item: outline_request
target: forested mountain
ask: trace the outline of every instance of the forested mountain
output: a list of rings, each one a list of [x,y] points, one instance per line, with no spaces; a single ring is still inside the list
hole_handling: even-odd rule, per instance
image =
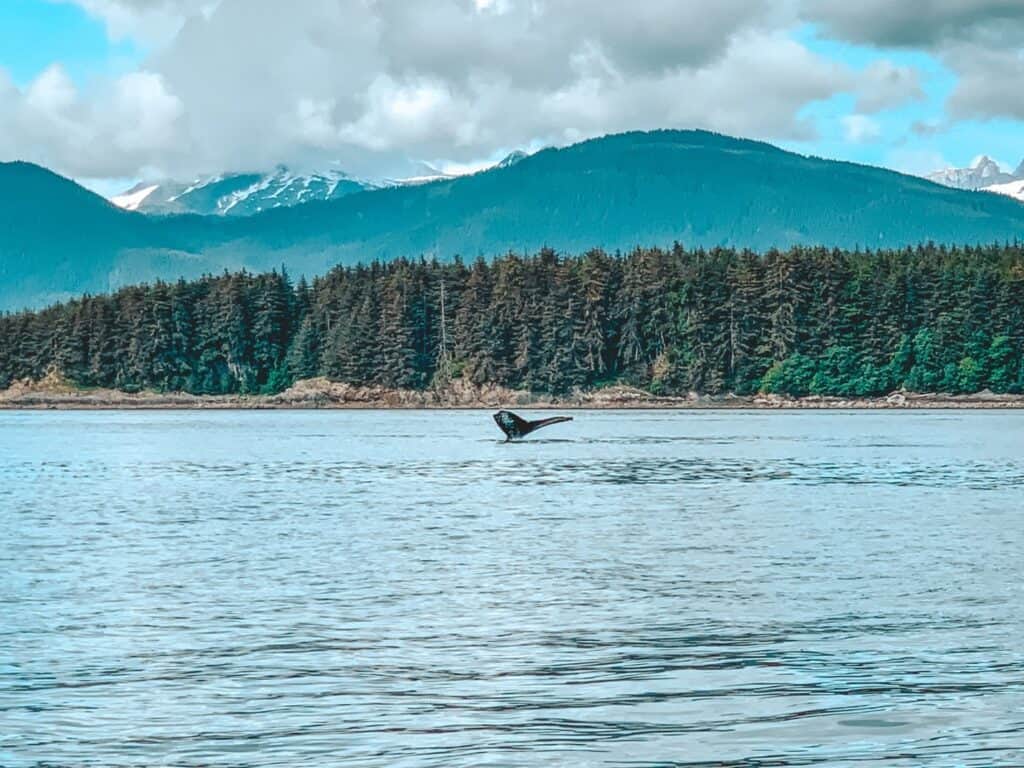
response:
[[[804,157],[765,144],[696,131],[660,131],[609,136],[561,149],[546,149],[515,163],[470,176],[421,185],[361,192],[328,202],[302,204],[242,218],[184,216],[150,217],[120,210],[42,169],[18,165],[0,165],[0,308],[17,308],[157,278],[172,279],[243,267],[261,272],[284,264],[292,274],[319,275],[336,265],[424,254],[442,259],[534,251],[545,246],[577,254],[597,245],[610,252],[642,245],[666,247],[677,241],[689,247],[787,248],[797,244],[845,247],[897,247],[931,240],[949,244],[1004,242],[1024,237],[1024,205],[998,196],[957,190],[881,169]],[[35,175],[37,184],[23,185],[25,175]]]
[[[102,288],[110,284],[109,271],[98,277],[97,270],[110,268],[118,253],[145,239],[145,218],[125,214],[107,201],[66,179],[35,165],[16,162],[0,164],[0,310],[76,292],[81,288]]]
[[[652,393],[769,391],[789,394],[876,395],[902,388],[922,392],[1024,392],[1024,247],[951,248],[929,246],[878,252],[797,248],[763,254],[727,249],[693,250],[671,249],[643,249],[618,258],[598,250],[566,259],[551,251],[467,263],[402,259],[334,270],[312,282],[294,285],[284,273],[240,273],[122,289],[112,295],[88,297],[41,311],[0,317],[0,386],[57,371],[80,385],[202,393],[276,392],[295,380],[323,375],[344,382],[422,389],[456,378],[552,393],[620,382],[648,388]]]

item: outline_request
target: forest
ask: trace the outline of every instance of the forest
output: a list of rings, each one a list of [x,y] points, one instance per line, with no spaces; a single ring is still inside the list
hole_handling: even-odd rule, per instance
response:
[[[550,251],[468,262],[416,259],[338,268],[312,281],[293,281],[283,270],[260,274],[237,272],[172,283],[157,282],[0,317],[0,388],[55,371],[79,386],[210,394],[279,392],[296,380],[320,376],[351,383],[414,389],[442,387],[455,378],[553,394],[627,383],[655,394],[700,393],[871,396],[902,389],[915,392],[1024,392],[1024,248],[1019,244],[953,248],[928,244],[896,251],[848,251],[803,247],[763,253],[728,249],[638,249],[622,255],[593,250],[575,257]]]

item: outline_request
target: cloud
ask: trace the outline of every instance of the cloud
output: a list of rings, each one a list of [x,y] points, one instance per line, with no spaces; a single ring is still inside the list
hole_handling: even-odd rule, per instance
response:
[[[999,46],[1019,44],[1021,33],[1024,29],[1024,2],[1018,0],[859,0],[804,0],[802,8],[806,18],[821,25],[829,35],[852,42],[882,47],[936,48],[952,41],[971,41]]]
[[[884,48],[891,47],[924,50],[937,56],[958,78],[946,105],[950,118],[957,119],[1006,117],[1024,120],[1024,0],[866,0],[804,0],[803,11],[809,19],[819,24],[826,34],[851,42]],[[859,111],[870,111],[869,104],[859,104]],[[882,94],[884,86],[875,91]]]
[[[931,150],[910,148],[897,148],[888,154],[886,158],[886,165],[896,170],[910,175],[923,176],[940,169],[953,167],[951,163],[940,153]]]
[[[996,50],[980,49],[974,46],[956,46],[946,53],[947,60],[960,74],[959,80],[947,103],[947,108],[951,116],[958,119],[1005,117],[1024,120],[1024,48],[1015,50]]]
[[[77,3],[105,22],[112,38],[127,36],[146,41],[152,51],[140,71],[82,93],[56,75],[45,73],[27,89],[4,96],[2,154],[41,159],[66,173],[115,176],[165,173],[181,177],[208,170],[259,169],[282,163],[305,168],[336,161],[355,174],[390,175],[405,172],[411,158],[466,166],[520,147],[565,143],[613,131],[667,127],[698,127],[769,140],[811,140],[818,129],[806,106],[842,93],[854,93],[859,118],[922,97],[917,70],[881,60],[859,73],[793,40],[798,0],[782,3],[771,0],[645,0],[628,8],[602,0],[309,0],[289,5],[276,0],[64,0]],[[824,0],[814,12],[838,12]],[[822,24],[850,24],[849,19],[831,17]]]
[[[851,114],[843,117],[841,121],[847,141],[854,143],[867,143],[878,139],[881,135],[881,127],[874,119],[862,114]]]
[[[79,5],[91,15],[102,20],[106,25],[109,36],[115,40],[130,38],[152,45],[162,45],[173,39],[187,19],[196,14],[208,15],[214,11],[221,0],[58,0]]]
[[[948,122],[926,121],[916,120],[911,125],[911,131],[915,136],[922,137],[931,137],[940,135],[949,131],[951,126]]]
[[[75,176],[97,177],[135,175],[156,154],[166,153],[168,157],[180,149],[177,123],[182,111],[181,103],[168,92],[161,76],[150,72],[135,72],[113,80],[104,88],[86,98],[76,88],[62,67],[54,64],[23,89],[16,88],[6,74],[0,72],[0,155],[33,161]]]
[[[910,67],[898,66],[887,60],[879,60],[869,65],[862,74],[856,105],[857,112],[871,114],[910,102],[923,100],[925,95],[920,83],[918,71]]]

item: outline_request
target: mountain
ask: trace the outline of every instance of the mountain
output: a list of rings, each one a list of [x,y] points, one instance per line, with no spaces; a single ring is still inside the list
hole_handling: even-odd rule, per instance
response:
[[[85,291],[97,292],[128,283],[241,268],[264,270],[285,265],[292,274],[318,275],[336,264],[408,256],[465,257],[537,250],[545,245],[572,253],[599,246],[611,251],[643,245],[734,246],[762,250],[799,244],[845,247],[898,247],[930,240],[953,244],[1024,239],[1024,206],[1011,199],[953,189],[883,169],[798,155],[766,144],[699,131],[653,131],[607,136],[560,149],[546,149],[512,164],[463,177],[348,194],[342,198],[278,208],[248,216],[153,216],[122,210],[42,168],[20,164],[0,164],[0,309],[36,305]]]
[[[494,166],[497,168],[507,168],[512,166],[527,158],[529,155],[525,152],[517,150],[509,154]]]
[[[186,213],[214,215],[244,216],[279,207],[296,205],[301,203],[336,199],[375,187],[372,183],[360,180],[338,171],[310,174],[297,174],[284,167],[280,167],[269,173],[237,173],[202,177],[187,183],[170,180],[144,181],[122,194],[111,198],[111,202],[126,210],[163,214]]]
[[[969,168],[949,168],[929,173],[926,178],[937,183],[954,188],[966,190],[979,190],[994,185],[1018,180],[1016,175],[1004,172],[998,164],[987,156],[982,154]],[[1023,160],[1018,173],[1024,168]]]
[[[275,208],[292,206],[304,203],[337,199],[358,192],[397,186],[410,186],[457,178],[461,174],[447,173],[427,163],[420,163],[412,175],[403,178],[361,179],[336,170],[301,175],[282,166],[268,173],[233,173],[204,176],[185,182],[166,179],[140,182],[128,190],[111,198],[111,202],[125,210],[156,214],[184,214],[246,216]],[[524,151],[514,151],[492,167],[508,167],[528,156]]]
[[[971,167],[960,169],[945,169],[928,174],[927,178],[938,183],[958,189],[986,191],[1008,196],[1024,202],[1024,161],[1023,159],[1014,172],[1008,173],[1002,170],[1000,166],[988,157],[983,155],[977,159]]]
[[[141,216],[127,215],[103,198],[64,178],[29,162],[0,163],[0,310],[67,296],[85,289],[96,290],[112,285],[108,270],[124,250],[133,244],[146,241],[147,220]]]
[[[948,168],[928,174],[928,178],[937,183],[961,189],[977,189],[1013,198],[1024,203],[1024,159],[1013,173],[1008,173],[1000,168],[998,164],[985,155],[981,155],[970,168]]]

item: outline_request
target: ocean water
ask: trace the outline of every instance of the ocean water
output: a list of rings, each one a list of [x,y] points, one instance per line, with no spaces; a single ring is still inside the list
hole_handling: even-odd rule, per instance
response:
[[[0,412],[0,766],[778,766],[797,765],[1024,766],[1024,412],[576,412],[574,421],[505,445],[488,412],[163,412]]]

